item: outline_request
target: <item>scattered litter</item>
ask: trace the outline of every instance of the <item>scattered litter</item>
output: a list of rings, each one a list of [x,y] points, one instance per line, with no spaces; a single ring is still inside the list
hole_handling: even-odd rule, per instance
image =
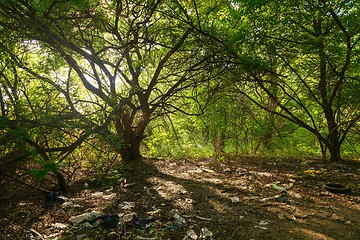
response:
[[[171,209],[170,212],[171,215],[178,214],[179,212],[179,210],[177,209]]]
[[[128,184],[124,184],[123,187],[126,188],[130,187],[136,184],[134,183],[130,183]]]
[[[198,237],[194,230],[190,230],[188,231],[187,232],[187,236],[191,239],[196,239],[194,240],[198,239]]]
[[[266,227],[255,225],[254,228],[258,228],[263,230],[267,230],[269,228]]]
[[[285,202],[289,199],[287,199],[287,193],[285,192],[280,193],[282,194],[278,194],[272,197],[263,198],[258,201],[262,202],[266,202],[271,200],[275,200],[281,202]]]
[[[129,202],[125,201],[121,203],[118,205],[119,210],[120,209],[125,210],[130,210],[135,207],[135,202]]]
[[[135,215],[136,217],[136,213],[134,211],[133,213],[127,214],[122,217],[123,222],[127,223],[131,222],[134,218]]]
[[[263,226],[270,224],[266,221],[262,220],[258,223],[258,225]]]
[[[330,197],[334,195],[333,194],[327,191],[323,191],[317,194],[317,195],[326,197]]]
[[[313,177],[317,174],[321,174],[323,172],[321,170],[310,169],[306,170],[303,172]]]
[[[60,229],[64,229],[68,227],[66,224],[60,223],[56,223],[52,224],[52,227]]]
[[[267,230],[268,228],[264,226],[266,226],[270,223],[269,222],[262,220],[258,223],[258,224],[254,226],[254,228],[258,228],[263,230]]]
[[[79,227],[79,231],[81,231],[85,229],[92,228],[94,227],[88,222],[86,222],[82,223]]]
[[[200,238],[208,240],[212,239],[213,234],[212,232],[207,229],[209,228],[204,227],[202,228],[201,229],[200,234]]]
[[[303,198],[301,197],[303,196],[297,193],[290,193],[291,197],[299,199]]]
[[[174,214],[173,217],[175,220],[176,225],[180,227],[183,226],[187,225],[186,221],[183,217],[178,214]]]
[[[143,240],[158,240],[158,238],[153,237],[149,238],[145,237],[137,236],[136,239]]]
[[[91,211],[93,212],[89,212],[81,214],[76,216],[70,217],[69,221],[76,225],[79,224],[84,221],[89,221],[93,220],[102,215],[104,214],[98,211]]]
[[[152,211],[147,212],[148,215],[157,215],[163,211],[159,208],[160,209],[156,209]]]
[[[286,191],[293,187],[293,183],[292,182],[288,184],[285,184],[279,185],[279,183],[276,183],[272,184],[272,188],[281,192]]]
[[[28,238],[32,240],[34,239],[34,240],[36,239],[45,240],[45,239],[39,232],[32,228],[30,230],[29,236]]]
[[[334,193],[338,193],[345,194],[350,193],[352,192],[351,188],[348,188],[340,184],[336,183],[326,183],[328,184],[324,184],[324,188],[328,191]]]
[[[98,198],[102,198],[104,194],[102,193],[104,192],[95,192],[91,194],[91,197]]]
[[[276,199],[280,202],[286,202],[287,200],[287,196],[286,192],[284,192],[279,195],[281,196],[277,196],[277,198]]]
[[[229,199],[233,202],[231,203],[236,203],[240,202],[240,199],[237,197],[232,197]]]
[[[215,179],[210,182],[214,182],[216,184],[220,184],[223,182],[219,179]]]
[[[118,184],[122,184],[120,185],[126,184],[127,181],[126,178],[122,178],[124,177],[120,178],[118,181]]]
[[[194,169],[191,169],[186,172],[188,173],[201,173],[204,171],[202,169],[198,168]]]
[[[211,173],[215,173],[215,171],[211,169],[207,168],[203,166],[202,165],[201,170],[203,170],[205,172]]]
[[[347,225],[351,225],[353,223],[350,221],[345,221],[346,226]]]
[[[199,216],[196,215],[196,219],[197,218],[200,220],[208,221],[212,221],[212,219],[211,218],[207,218]]]
[[[236,170],[235,169],[227,168],[224,170],[225,175],[226,174],[231,174],[236,172]]]

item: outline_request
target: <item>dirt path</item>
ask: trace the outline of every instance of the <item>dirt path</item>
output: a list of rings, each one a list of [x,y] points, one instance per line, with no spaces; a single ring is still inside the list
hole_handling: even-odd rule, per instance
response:
[[[194,233],[199,237],[206,229],[212,239],[324,239],[356,240],[360,238],[360,163],[347,163],[324,165],[311,161],[247,158],[233,160],[223,163],[212,160],[165,161],[148,159],[135,172],[127,170],[115,184],[85,187],[83,183],[89,180],[84,176],[81,183],[72,187],[72,193],[62,205],[56,204],[50,208],[45,208],[42,194],[25,197],[20,194],[12,199],[2,200],[1,220],[0,239],[24,239],[32,229],[48,239],[94,239],[182,239],[189,234],[188,239],[196,239]],[[87,229],[74,228],[69,218],[91,211],[98,211],[104,214],[119,214],[121,220],[134,216],[129,222],[121,221],[117,228],[90,225]],[[322,185],[328,182],[338,183],[352,188],[353,192],[349,194],[334,194],[325,190]],[[136,203],[131,210],[118,207],[126,201]],[[174,219],[174,215],[180,216],[184,222]]]

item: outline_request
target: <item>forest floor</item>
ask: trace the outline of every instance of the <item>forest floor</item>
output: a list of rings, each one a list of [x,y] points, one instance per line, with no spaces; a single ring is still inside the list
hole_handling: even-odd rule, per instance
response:
[[[81,172],[69,187],[70,193],[60,200],[55,197],[53,203],[37,190],[29,186],[22,186],[22,191],[18,191],[22,184],[13,179],[2,177],[0,183],[0,190],[4,194],[0,201],[0,239],[155,239],[210,239],[260,239],[356,240],[360,239],[360,162],[347,162],[328,164],[321,164],[316,160],[253,158],[240,158],[221,162],[211,159],[187,160],[165,160],[147,159],[136,166],[124,168],[107,180],[101,180],[86,172]],[[352,189],[351,193],[344,194],[328,192],[323,185],[330,182],[343,185]],[[12,190],[17,192],[12,197],[8,197]]]

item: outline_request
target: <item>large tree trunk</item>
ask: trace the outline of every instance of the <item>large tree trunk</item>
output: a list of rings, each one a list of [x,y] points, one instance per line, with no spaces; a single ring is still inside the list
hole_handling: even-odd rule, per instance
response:
[[[120,150],[120,154],[122,158],[122,160],[126,162],[139,160],[140,158],[141,160],[142,156],[140,152],[140,146],[142,139],[138,138],[134,138],[131,142],[123,142],[124,146],[122,146]]]
[[[132,116],[128,114],[124,113],[119,114],[120,117],[115,120],[115,126],[117,133],[122,145],[119,150],[122,160],[126,162],[138,160],[142,158],[140,151],[140,147],[141,143],[144,138],[144,133],[147,126],[149,122],[149,114],[144,113],[137,117],[129,117]]]

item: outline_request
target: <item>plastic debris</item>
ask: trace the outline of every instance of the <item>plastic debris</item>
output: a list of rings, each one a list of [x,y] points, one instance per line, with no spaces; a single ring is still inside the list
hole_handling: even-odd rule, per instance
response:
[[[180,227],[183,226],[187,225],[186,221],[183,217],[178,214],[174,214],[173,217],[175,220],[176,225]]]
[[[177,209],[171,209],[170,212],[171,215],[178,214],[179,212],[179,210]]]
[[[310,169],[306,170],[303,172],[313,177],[317,174],[321,174],[323,172],[321,170]]]
[[[136,213],[132,212],[134,213],[127,214],[122,217],[123,222],[127,223],[132,221],[134,218],[135,215],[136,217]]]
[[[208,240],[212,239],[213,234],[212,232],[207,229],[209,228],[204,227],[202,228],[201,229],[200,234],[200,238]]]
[[[203,170],[205,172],[211,173],[215,173],[215,171],[204,166],[201,166],[201,170]]]
[[[135,202],[129,202],[125,201],[121,203],[118,205],[119,210],[120,209],[125,210],[130,210],[135,207]]]
[[[281,185],[283,186],[277,185],[280,183],[276,183],[272,184],[272,188],[281,192],[286,191],[293,187],[293,183],[291,182],[292,183]]]
[[[68,227],[66,224],[60,223],[56,223],[52,224],[52,227],[60,229],[64,229]]]
[[[86,222],[82,223],[79,227],[80,232],[81,231],[85,229],[92,228],[94,227],[88,222]]]
[[[91,194],[91,197],[98,198],[102,198],[104,194],[103,192],[95,192]]]
[[[195,217],[199,219],[199,220],[208,221],[212,221],[212,219],[210,218],[203,217],[196,215]]]
[[[76,225],[79,224],[84,221],[90,221],[95,219],[103,215],[101,212],[97,211],[91,211],[93,212],[84,213],[76,216],[70,217],[69,221]]]
[[[233,202],[231,203],[236,203],[240,202],[240,199],[237,197],[232,197],[229,199]]]
[[[267,230],[268,228],[264,226],[266,226],[270,223],[269,222],[262,220],[258,223],[258,224],[254,226],[254,228],[258,228],[263,230]]]
[[[262,220],[258,223],[258,225],[263,226],[270,224],[266,221]]]
[[[269,228],[266,227],[255,225],[254,228],[258,228],[263,230],[267,230]]]
[[[353,192],[352,191],[351,188],[348,188],[340,184],[336,183],[328,183],[323,185],[326,190],[333,193],[340,193],[344,194]]]
[[[187,232],[187,236],[191,239],[196,239],[194,240],[198,239],[198,237],[194,230],[190,230],[188,231]]]
[[[236,172],[236,170],[231,168],[226,168],[224,171],[225,174],[231,174]]]
[[[281,195],[277,197],[277,200],[280,202],[286,202],[287,200],[287,196],[286,192],[284,192],[280,194]]]

